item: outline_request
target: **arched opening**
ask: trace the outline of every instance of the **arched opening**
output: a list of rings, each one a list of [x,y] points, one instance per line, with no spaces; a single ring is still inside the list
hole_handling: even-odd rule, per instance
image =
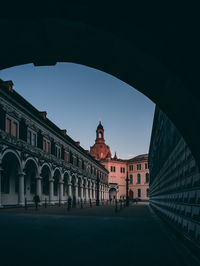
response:
[[[72,176],[72,182],[71,180],[72,186],[72,198],[73,200],[77,200],[76,197],[76,178],[73,174]]]
[[[54,173],[53,180],[54,178],[54,194],[55,200],[58,200],[59,192],[59,183],[61,176],[60,177],[60,172],[57,168]]]
[[[68,194],[69,185],[68,187],[69,181],[69,175],[66,171],[64,174],[64,178],[63,183],[64,181],[63,186],[63,195],[65,200],[67,200]]]
[[[130,188],[129,193],[129,198],[131,201],[134,197],[134,193]]]
[[[50,185],[49,187],[50,174],[50,170],[48,166],[46,165],[45,164],[42,168],[41,172],[42,182],[42,193],[45,198],[47,198],[44,196],[49,196],[49,191]]]
[[[30,159],[26,162],[25,167],[25,171],[24,169],[25,174],[24,179],[24,194],[27,201],[28,202],[33,200],[34,195],[36,195],[36,185],[37,179],[36,181],[37,175],[37,166],[33,160],[31,159]]]
[[[117,198],[117,192],[115,188],[110,188],[109,193],[109,199],[114,200],[118,199]]]
[[[15,154],[16,153],[11,152],[7,152],[3,157],[2,162],[2,170],[1,185],[1,204],[4,205],[16,205],[20,203],[19,193],[20,189],[19,176],[21,170],[20,168],[20,164],[19,160]]]

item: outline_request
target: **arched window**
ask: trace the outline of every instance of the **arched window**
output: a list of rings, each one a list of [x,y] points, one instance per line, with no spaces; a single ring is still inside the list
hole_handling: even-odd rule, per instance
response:
[[[138,189],[138,197],[141,197],[141,189]]]
[[[149,173],[146,173],[146,183],[150,182],[149,181]]]
[[[141,182],[141,175],[139,174],[137,174],[137,183],[140,184]]]
[[[99,132],[99,138],[102,138],[103,136],[102,132]]]
[[[130,184],[133,184],[133,177],[134,176],[130,175]]]

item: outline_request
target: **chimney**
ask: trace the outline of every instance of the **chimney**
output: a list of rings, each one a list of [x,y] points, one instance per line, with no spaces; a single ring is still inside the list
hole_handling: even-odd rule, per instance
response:
[[[66,136],[67,132],[67,131],[68,130],[65,129],[61,130],[61,134],[64,136]]]
[[[78,141],[75,142],[78,147],[80,146],[80,142]]]
[[[39,112],[40,116],[44,119],[46,119],[47,113],[46,111],[41,111],[43,112]]]
[[[13,85],[14,85],[12,81],[10,80],[8,81],[4,81],[3,80],[2,85],[6,88],[11,92],[13,91]]]

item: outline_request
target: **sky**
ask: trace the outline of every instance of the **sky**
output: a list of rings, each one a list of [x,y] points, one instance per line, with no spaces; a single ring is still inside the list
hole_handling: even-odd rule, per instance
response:
[[[135,89],[122,81],[111,75],[101,71],[92,68],[77,64],[69,63],[58,63],[54,66],[48,66],[36,67],[32,64],[23,65],[5,69],[0,71],[0,78],[4,80],[12,80],[14,84],[14,89],[40,111],[47,111],[47,117],[59,127],[62,129],[67,129],[67,134],[76,141],[80,141],[80,145],[85,149],[89,150],[91,146],[95,143],[96,131],[100,118],[104,129],[104,136],[106,144],[110,146],[112,156],[117,153],[118,158],[127,159],[131,158],[140,154],[148,153],[155,105],[151,100]]]

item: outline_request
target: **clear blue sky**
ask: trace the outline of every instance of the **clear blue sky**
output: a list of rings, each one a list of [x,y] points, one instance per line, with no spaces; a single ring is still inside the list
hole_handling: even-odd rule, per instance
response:
[[[66,128],[68,135],[76,141],[80,141],[82,147],[89,150],[94,143],[96,136],[96,129],[100,117],[104,127],[106,144],[110,146],[111,152],[113,157],[115,150],[119,158],[130,158],[137,155],[148,152],[151,133],[154,110],[155,106],[149,99],[129,85],[110,75],[101,71],[77,64],[67,63],[57,63],[56,66],[35,67],[31,64],[14,67],[0,71],[0,78],[4,80],[12,80],[14,83],[14,89],[33,105],[41,111],[47,111],[47,117],[62,129]]]

